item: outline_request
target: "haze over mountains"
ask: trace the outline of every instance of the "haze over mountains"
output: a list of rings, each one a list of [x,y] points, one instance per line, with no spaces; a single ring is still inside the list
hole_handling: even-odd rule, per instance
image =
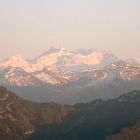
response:
[[[132,59],[124,60],[110,53],[98,51],[91,49],[72,51],[70,51],[64,48],[58,48],[50,47],[46,52],[39,56],[31,60],[26,59],[20,55],[16,56],[0,61],[0,85],[4,86],[8,88],[16,93],[20,96],[26,99],[34,101],[41,102],[52,101],[65,104],[73,104],[79,102],[87,102],[97,98],[101,98],[106,99],[116,97],[121,94],[133,90],[140,90],[140,59]]]

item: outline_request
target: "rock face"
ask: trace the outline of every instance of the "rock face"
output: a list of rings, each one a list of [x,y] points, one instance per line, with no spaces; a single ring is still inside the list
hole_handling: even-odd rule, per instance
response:
[[[31,135],[36,132],[36,131],[40,125],[47,124],[59,123],[71,112],[71,108],[67,106],[63,106],[52,103],[45,104],[40,104],[27,101],[24,100],[18,97],[6,89],[2,87],[0,87],[0,139],[7,140],[24,139],[30,135]]]

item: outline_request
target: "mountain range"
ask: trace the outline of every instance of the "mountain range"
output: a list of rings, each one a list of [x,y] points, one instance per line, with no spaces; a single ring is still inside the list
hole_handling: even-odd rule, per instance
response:
[[[95,50],[91,49],[79,50],[74,51],[63,48],[59,48],[51,47],[46,52],[39,56],[31,60],[26,59],[19,55],[8,58],[0,61],[0,85],[6,87],[21,97],[30,100],[40,102],[44,102],[53,101],[58,103],[67,104],[73,104],[79,102],[88,102],[94,99],[99,98],[105,99],[112,98],[116,97],[126,92],[133,90],[140,90],[140,59],[129,59],[125,60],[120,58],[113,54]]]
[[[47,140],[45,139],[52,140],[85,140],[121,140],[133,140],[138,140],[140,127],[139,123],[140,115],[140,111],[138,106],[140,106],[140,91],[133,91],[122,95],[114,99],[108,100],[96,99],[91,102],[87,103],[81,103],[69,106],[70,105],[62,105],[54,103],[37,103],[25,100],[17,96],[13,93],[3,87],[0,87],[0,139],[5,140]]]

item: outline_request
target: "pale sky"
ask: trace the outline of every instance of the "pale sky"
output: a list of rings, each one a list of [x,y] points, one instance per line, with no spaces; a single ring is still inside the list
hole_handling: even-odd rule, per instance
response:
[[[38,55],[46,50],[51,46],[62,47],[69,49],[93,48],[99,50],[115,53],[121,57],[135,57],[140,58],[140,0],[0,0],[0,58],[5,58],[13,55],[20,54],[25,55],[23,56],[31,58]]]

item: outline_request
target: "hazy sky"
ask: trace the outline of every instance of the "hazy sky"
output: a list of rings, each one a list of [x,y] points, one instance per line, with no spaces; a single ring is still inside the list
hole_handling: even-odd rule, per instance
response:
[[[127,57],[140,57],[140,0],[0,0],[0,58],[4,58],[13,55],[17,54],[21,54],[27,57],[32,57],[46,50],[51,46],[55,46],[57,47],[61,46],[69,49],[92,48],[100,50],[104,50],[114,52],[120,56]]]

